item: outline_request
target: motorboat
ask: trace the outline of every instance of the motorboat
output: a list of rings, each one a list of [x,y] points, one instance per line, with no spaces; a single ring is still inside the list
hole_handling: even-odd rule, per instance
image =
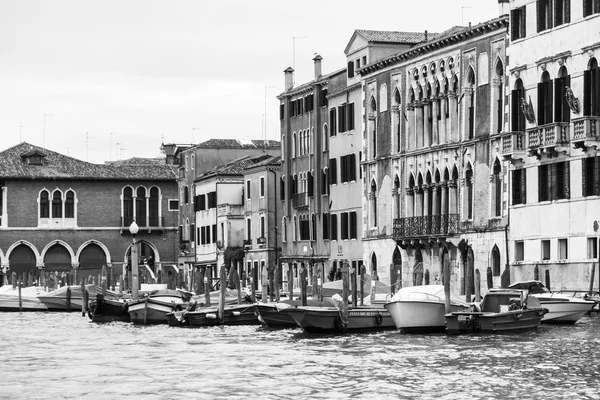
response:
[[[446,334],[458,334],[472,332],[494,333],[520,331],[535,329],[540,323],[544,315],[547,311],[536,297],[527,296],[527,291],[516,289],[490,289],[480,304],[473,303],[472,311],[459,311],[446,314]]]
[[[401,288],[391,299],[385,306],[390,313],[397,328],[406,333],[427,332],[444,332],[446,328],[446,321],[445,317],[446,311],[444,285],[421,285]],[[450,312],[469,311],[470,304],[454,296],[450,297]]]
[[[167,289],[165,290],[158,290],[150,293],[136,300],[132,300],[127,303],[127,308],[131,321],[135,324],[140,324],[144,325],[151,324],[168,324],[166,314],[172,312],[178,308],[182,309],[192,296],[192,293],[182,290],[177,290]]]
[[[41,302],[45,304],[49,311],[81,311],[83,306],[84,296],[80,285],[67,285],[47,293],[42,294],[38,296]],[[100,286],[92,284],[85,285],[85,289],[88,294],[88,302],[95,297],[97,293],[101,293],[102,289]],[[108,290],[106,297],[115,299],[119,297],[118,294]]]
[[[255,312],[254,304],[250,303],[241,303],[243,304],[226,305],[224,306],[222,319],[219,314],[220,311],[218,306],[194,308],[190,307],[189,309],[181,311],[174,311],[167,314],[168,324],[172,326],[204,327],[222,325],[257,325],[261,323],[258,318],[258,316]]]
[[[0,289],[0,311],[48,311],[48,308],[37,296],[47,293],[43,288],[37,286],[33,286],[21,288],[19,301],[19,288],[15,288],[11,285],[3,285]]]
[[[255,306],[260,322],[270,328],[296,328],[297,324],[291,315],[287,311],[289,308],[301,305],[302,301],[298,299],[294,300],[284,300],[279,302],[267,303],[256,303]],[[307,301],[307,306],[317,306],[318,304],[317,300],[310,298]],[[324,298],[322,303],[329,307],[334,305],[329,298]]]
[[[586,314],[596,305],[596,301],[573,297],[560,293],[553,293],[540,282],[533,280],[532,281],[516,282],[508,287],[513,288],[527,290],[529,295],[538,299],[543,307],[549,309],[542,319],[542,323],[573,324],[583,317]]]

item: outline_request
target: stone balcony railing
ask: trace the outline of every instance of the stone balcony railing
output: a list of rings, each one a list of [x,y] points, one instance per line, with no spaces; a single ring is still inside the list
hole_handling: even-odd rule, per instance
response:
[[[292,205],[294,208],[298,208],[307,207],[308,205],[308,197],[306,192],[302,193],[298,193],[292,196]]]
[[[573,120],[573,134],[571,139],[571,143],[574,148],[581,148],[585,150],[586,148],[591,146],[600,147],[600,117],[594,116],[585,116]]]
[[[550,156],[558,152],[569,150],[566,146],[570,139],[570,122],[554,122],[554,123],[543,125],[527,130],[526,144],[528,155],[533,156],[539,159],[543,153]]]
[[[504,161],[508,160],[512,161],[514,160],[521,159],[522,160],[525,155],[525,133],[521,131],[517,131],[513,132],[508,132],[502,136],[502,152],[501,154]]]

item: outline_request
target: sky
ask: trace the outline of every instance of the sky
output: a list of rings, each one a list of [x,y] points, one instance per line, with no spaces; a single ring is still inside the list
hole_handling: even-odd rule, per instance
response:
[[[44,0],[0,0],[0,151],[24,141],[86,161],[97,163],[135,157],[160,157],[160,143],[198,143],[213,138],[259,139],[279,140],[279,103],[276,96],[284,91],[284,68],[294,67],[296,85],[313,80],[313,55],[323,56],[323,74],[345,68],[344,50],[355,29],[441,32],[453,26],[479,23],[499,16],[497,0],[438,0],[408,1],[304,0],[300,2],[280,0],[169,0]]]

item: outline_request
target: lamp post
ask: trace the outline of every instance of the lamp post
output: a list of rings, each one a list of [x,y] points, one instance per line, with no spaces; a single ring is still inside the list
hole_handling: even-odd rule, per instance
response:
[[[136,301],[139,297],[138,293],[139,285],[139,281],[138,277],[139,273],[138,268],[138,256],[137,245],[135,237],[139,230],[138,224],[134,221],[130,224],[129,230],[132,235],[132,243],[131,252],[132,278],[132,299]]]

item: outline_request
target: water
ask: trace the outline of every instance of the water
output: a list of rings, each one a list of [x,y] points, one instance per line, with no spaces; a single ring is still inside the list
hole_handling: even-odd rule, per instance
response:
[[[135,326],[125,323],[94,324],[77,313],[0,313],[0,399],[210,399],[215,398],[250,399],[359,398],[488,399],[557,398],[600,399],[600,315],[585,316],[574,326],[540,326],[536,331],[518,334],[447,336],[443,334],[427,335],[405,335],[395,331],[343,335],[307,335],[298,329],[274,330],[252,326],[187,329],[164,326]]]

